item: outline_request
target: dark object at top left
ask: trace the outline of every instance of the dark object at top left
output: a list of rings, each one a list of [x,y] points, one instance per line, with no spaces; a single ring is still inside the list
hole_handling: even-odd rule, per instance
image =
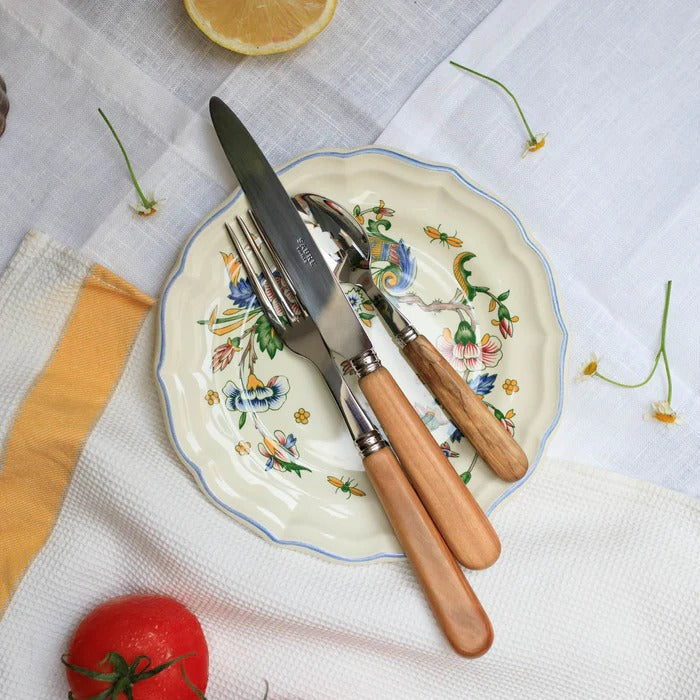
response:
[[[6,125],[6,119],[9,109],[9,100],[7,96],[6,85],[1,75],[0,77],[0,137],[4,133]]]

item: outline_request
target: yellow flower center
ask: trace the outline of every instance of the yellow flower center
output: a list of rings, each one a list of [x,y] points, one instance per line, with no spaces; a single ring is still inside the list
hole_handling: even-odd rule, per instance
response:
[[[528,151],[532,152],[536,151],[544,147],[545,143],[545,137],[542,137],[541,140],[535,142],[534,145],[531,141],[528,147]]]
[[[676,421],[676,414],[674,413],[669,414],[669,413],[656,412],[654,415],[654,418],[659,421],[664,423],[671,424]]]
[[[248,390],[260,388],[264,386],[263,382],[262,382],[252,373],[248,377],[247,388]]]
[[[598,366],[596,361],[591,361],[583,370],[583,374],[587,376],[590,376],[596,373],[597,371]]]

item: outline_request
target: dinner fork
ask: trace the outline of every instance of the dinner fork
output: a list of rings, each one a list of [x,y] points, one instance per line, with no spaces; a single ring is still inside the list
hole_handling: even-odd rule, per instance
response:
[[[247,250],[230,224],[225,223],[225,227],[256,296],[274,329],[289,349],[311,361],[322,375],[360,452],[365,470],[399,541],[412,565],[439,624],[455,650],[462,655],[472,657],[485,653],[492,644],[493,630],[488,617],[449,549],[402,470],[393,452],[357,401],[332,357],[317,328],[304,309],[290,280],[253,213],[248,211],[251,228],[241,216],[236,216],[237,227],[247,246]]]

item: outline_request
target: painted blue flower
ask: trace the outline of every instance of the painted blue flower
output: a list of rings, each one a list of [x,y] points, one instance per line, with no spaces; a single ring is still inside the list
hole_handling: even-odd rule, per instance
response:
[[[250,283],[247,278],[239,280],[236,284],[230,281],[229,286],[230,291],[228,298],[232,300],[235,306],[239,308],[255,308],[260,305]]]
[[[277,410],[283,405],[290,388],[287,378],[283,376],[274,376],[265,385],[255,375],[251,373],[246,388],[238,388],[232,381],[228,381],[221,390],[226,397],[225,404],[228,409],[232,411],[259,413],[271,410]]]
[[[497,375],[495,374],[490,375],[484,374],[471,379],[468,383],[474,392],[478,395],[484,396],[490,393],[493,389]]]
[[[286,435],[280,430],[274,431],[274,440],[265,436],[263,443],[258,443],[258,449],[260,453],[266,460],[265,467],[267,471],[273,468],[279,471],[289,471],[284,465],[293,462],[299,457],[299,453],[296,447],[297,439],[292,433]]]
[[[346,295],[348,300],[355,311],[359,310],[361,305],[364,301],[361,294],[357,288],[352,288]]]
[[[232,300],[235,306],[241,309],[247,308],[251,310],[259,308],[260,304],[248,278],[238,280],[235,284],[233,281],[229,282],[229,293],[228,298]],[[284,310],[273,293],[269,283],[262,273],[259,273],[258,278],[268,299],[272,304],[279,316],[284,316]],[[294,297],[285,285],[281,285],[284,294],[293,310],[299,311],[299,308]],[[273,274],[279,283],[282,279],[277,271]]]

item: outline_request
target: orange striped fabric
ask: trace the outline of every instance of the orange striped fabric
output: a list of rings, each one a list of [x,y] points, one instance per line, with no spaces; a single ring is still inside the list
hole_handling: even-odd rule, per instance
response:
[[[58,516],[65,493],[84,445],[107,404],[118,381],[134,340],[153,300],[105,268],[94,266],[84,280],[70,317],[49,361],[18,411],[0,452],[0,612],[5,609],[13,591],[49,536]]]

